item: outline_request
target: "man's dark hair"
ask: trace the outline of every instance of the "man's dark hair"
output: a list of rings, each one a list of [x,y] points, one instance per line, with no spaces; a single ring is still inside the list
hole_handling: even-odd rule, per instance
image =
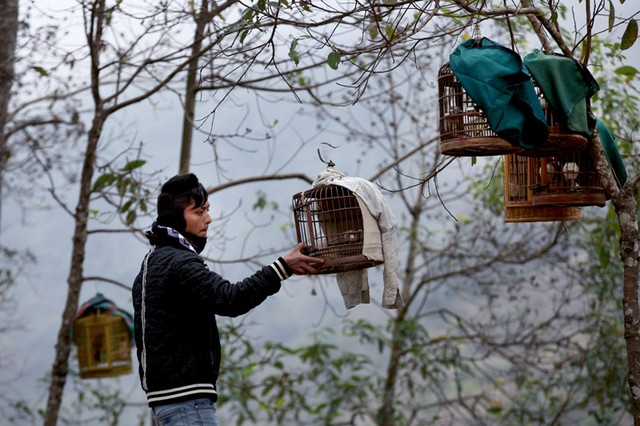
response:
[[[163,184],[157,203],[158,217],[156,221],[159,225],[168,226],[180,231],[184,231],[186,224],[184,220],[184,209],[194,200],[196,207],[201,207],[208,201],[208,192],[193,173],[188,174],[176,175]]]

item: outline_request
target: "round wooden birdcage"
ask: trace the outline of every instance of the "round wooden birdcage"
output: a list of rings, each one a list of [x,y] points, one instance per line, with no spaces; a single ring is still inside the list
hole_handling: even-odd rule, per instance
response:
[[[577,152],[566,153],[547,157],[528,157],[517,154],[504,155],[505,200],[530,202],[535,207],[573,207],[594,206],[603,207],[606,203],[606,194],[598,176],[588,150],[584,150]]]
[[[74,324],[74,338],[77,348],[80,377],[84,379],[95,378],[112,377],[131,373],[132,369],[131,362],[131,339],[129,330],[124,319],[120,316],[98,313],[75,319]]]
[[[440,150],[442,154],[457,156],[481,156],[502,155],[523,150],[495,134],[491,129],[486,115],[470,97],[454,74],[448,62],[440,68],[438,75]]]
[[[336,185],[325,185],[293,195],[293,211],[298,242],[304,243],[307,247],[306,254],[312,257],[316,257],[325,260],[319,269],[320,273],[326,274],[351,271],[367,268],[383,263],[378,260],[372,260],[363,254],[363,249],[365,241],[365,222],[362,216],[369,214],[366,206],[360,205],[359,200],[349,189]]]
[[[544,222],[578,220],[582,219],[582,211],[580,207],[568,205],[536,205],[533,200],[535,192],[539,187],[538,169],[535,164],[541,157],[526,157],[514,154],[510,154],[503,157],[504,173],[504,222]]]
[[[491,128],[486,115],[470,97],[454,74],[448,62],[440,68],[438,75],[440,149],[442,154],[454,156],[482,156],[503,155],[515,153],[530,156],[542,156],[565,152],[570,152],[583,149],[586,145],[587,141],[585,137],[564,131],[558,123],[557,117],[549,106],[539,88],[533,81],[539,99],[547,122],[549,135],[547,141],[538,150],[525,150],[498,136]]]

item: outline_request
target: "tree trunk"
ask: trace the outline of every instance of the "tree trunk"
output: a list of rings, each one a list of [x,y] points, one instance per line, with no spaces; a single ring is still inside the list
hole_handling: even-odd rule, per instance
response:
[[[403,348],[402,337],[398,337],[411,304],[411,284],[415,277],[415,262],[418,257],[417,253],[419,244],[417,234],[411,233],[409,247],[401,292],[402,297],[406,305],[398,311],[398,314],[394,321],[394,327],[392,333],[392,338],[389,361],[387,367],[386,380],[384,386],[382,405],[378,414],[378,424],[381,426],[393,426],[395,422],[394,400],[397,381],[397,377],[400,371],[400,362],[402,355]],[[419,229],[423,211],[422,190],[415,204],[411,210],[412,220],[411,229]]]
[[[0,224],[1,222],[3,177],[6,163],[10,155],[7,145],[6,134],[5,128],[7,123],[8,107],[11,96],[11,89],[14,78],[15,53],[18,24],[18,10],[19,12],[18,0],[0,0],[0,9],[2,12],[0,15]]]
[[[590,153],[602,183],[613,204],[619,222],[621,233],[619,246],[620,250],[620,256],[623,267],[623,290],[622,303],[624,323],[624,335],[626,343],[627,355],[628,380],[632,401],[632,410],[635,426],[640,426],[640,308],[638,294],[640,275],[640,233],[637,220],[637,196],[640,177],[636,177],[627,181],[622,188],[618,188],[614,175],[606,159],[599,136],[596,132],[589,144]]]
[[[396,383],[400,368],[400,361],[402,354],[403,338],[399,336],[404,319],[407,307],[403,307],[394,321],[394,327],[392,333],[392,340],[390,350],[390,356],[387,368],[387,373],[382,398],[383,398],[382,405],[378,414],[378,424],[381,426],[395,426],[395,418],[394,403]]]
[[[80,182],[79,195],[74,217],[75,221],[75,227],[72,242],[72,249],[69,274],[67,279],[68,287],[67,298],[57,339],[55,359],[52,367],[50,387],[44,421],[44,426],[53,426],[57,424],[64,388],[68,371],[68,365],[71,346],[71,328],[79,303],[79,297],[83,281],[83,264],[85,259],[90,199],[92,191],[92,182],[99,139],[108,114],[104,110],[103,102],[101,98],[99,85],[100,81],[99,58],[102,40],[105,10],[105,0],[96,0],[86,12],[90,14],[89,24],[86,30],[86,35],[91,57],[91,78],[92,94],[95,108],[92,124],[87,137],[87,142]]]
[[[204,31],[207,24],[210,20],[210,16],[208,4],[208,0],[202,0],[199,12],[195,15],[196,27],[193,46],[192,44],[191,59],[188,66],[185,94],[185,104],[184,108],[180,158],[179,169],[179,173],[188,173],[190,166],[191,150],[193,135],[193,131],[195,112],[195,105],[198,85],[197,76],[199,71],[198,66],[198,59],[201,54],[201,49]]]
[[[49,392],[44,422],[44,426],[55,426],[57,421],[68,370],[68,365],[71,346],[71,329],[74,317],[79,305],[79,297],[83,280],[83,265],[85,257],[90,199],[93,173],[95,165],[96,152],[101,131],[105,121],[101,114],[94,118],[91,130],[89,131],[80,184],[80,193],[75,213],[75,225],[69,274],[68,279],[68,294],[57,339],[55,359],[52,368]]]
[[[640,426],[640,309],[638,297],[638,284],[640,276],[640,269],[638,264],[640,257],[640,234],[638,230],[637,215],[637,186],[629,184],[624,186],[620,197],[615,201],[616,211],[621,230],[620,245],[620,255],[624,270],[623,292],[622,303],[624,323],[624,334],[627,351],[628,381],[631,393],[634,422],[634,426]]]

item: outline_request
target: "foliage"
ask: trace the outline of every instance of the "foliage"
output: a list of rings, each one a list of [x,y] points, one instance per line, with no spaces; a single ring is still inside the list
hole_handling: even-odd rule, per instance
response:
[[[92,187],[92,192],[96,193],[112,207],[115,207],[116,212],[122,217],[125,226],[132,226],[138,217],[139,212],[143,214],[149,213],[147,203],[153,192],[150,188],[144,186],[147,181],[148,177],[143,176],[139,173],[141,168],[146,164],[146,160],[137,159],[126,161],[125,165],[120,167],[114,167],[113,164],[108,164],[100,168],[101,173],[94,181]],[[110,216],[109,212],[94,210],[93,212],[96,217],[104,215]]]

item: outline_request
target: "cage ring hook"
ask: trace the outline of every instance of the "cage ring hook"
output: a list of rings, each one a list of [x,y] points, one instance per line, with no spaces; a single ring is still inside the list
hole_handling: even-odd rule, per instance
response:
[[[317,153],[320,160],[323,163],[330,167],[334,167],[335,163],[330,159],[327,161],[324,160],[322,156],[320,151],[320,147],[317,148]],[[326,145],[334,149],[340,148],[338,147],[340,146],[335,146],[327,142],[321,142],[320,145]]]

